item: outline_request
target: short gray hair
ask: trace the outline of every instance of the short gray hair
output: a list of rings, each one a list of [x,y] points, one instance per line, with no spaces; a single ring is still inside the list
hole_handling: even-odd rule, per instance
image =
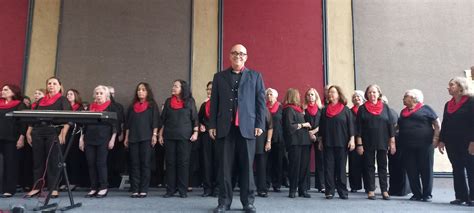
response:
[[[268,92],[272,92],[273,95],[276,99],[278,97],[278,93],[277,90],[276,90],[272,88],[268,88],[267,90],[266,88],[265,94],[268,94]]]
[[[410,89],[405,92],[405,96],[409,96],[413,98],[413,100],[417,103],[423,103],[424,99],[424,96],[421,90],[417,89]]]
[[[472,94],[470,88],[470,84],[467,79],[466,77],[455,77],[449,81],[457,84],[462,90],[461,96],[462,95],[467,95],[472,96]]]
[[[361,99],[363,103],[367,101],[366,100],[364,96],[364,92],[361,90],[355,90],[352,96],[352,100],[355,96],[357,96]]]
[[[95,87],[93,94],[93,98],[95,98],[96,94],[96,91],[100,89],[103,90],[106,97],[106,100],[110,100],[110,91],[108,87],[103,85],[97,85],[99,86]]]

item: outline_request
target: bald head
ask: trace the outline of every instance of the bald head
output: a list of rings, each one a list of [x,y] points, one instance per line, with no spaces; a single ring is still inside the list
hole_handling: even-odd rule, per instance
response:
[[[236,44],[232,46],[230,53],[230,59],[232,68],[236,71],[240,71],[245,65],[245,63],[247,59],[247,49],[241,44]]]

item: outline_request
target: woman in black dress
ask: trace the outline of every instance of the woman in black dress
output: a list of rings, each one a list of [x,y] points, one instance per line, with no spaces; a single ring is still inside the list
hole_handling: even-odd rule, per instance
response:
[[[128,109],[124,127],[125,131],[124,146],[129,149],[130,159],[130,174],[131,180],[132,198],[143,198],[147,196],[150,179],[151,167],[150,169],[151,157],[151,153],[157,142],[158,130],[161,124],[160,113],[151,89],[148,83],[140,82],[136,88],[133,101]]]
[[[267,176],[270,179],[266,181],[270,181],[273,188],[274,192],[279,192],[283,181],[283,159],[286,153],[284,140],[283,139],[283,133],[282,118],[283,106],[277,101],[278,93],[275,89],[269,87],[266,91],[266,95],[267,101],[266,105],[272,117],[273,133],[271,139],[271,147],[269,155],[269,160],[267,164]]]
[[[356,150],[354,150],[349,152],[349,184],[352,192],[356,192],[362,188],[362,182],[367,193],[367,176],[364,164],[363,156],[359,155]],[[353,117],[354,127],[359,107],[364,104],[366,100],[364,96],[364,92],[360,90],[356,90],[352,96],[352,100],[353,106],[351,109]]]
[[[377,159],[377,168],[379,176],[380,187],[383,199],[387,200],[391,199],[388,193],[387,174],[387,151],[389,150],[392,155],[397,151],[395,147],[394,130],[391,120],[392,115],[388,106],[383,103],[381,90],[378,85],[369,85],[365,92],[365,97],[368,101],[363,104],[359,109],[356,120],[356,131],[357,141],[356,143],[357,151],[360,155],[364,155],[365,164],[368,176],[368,199],[375,200],[375,159]]]
[[[203,187],[204,191],[202,197],[214,196],[217,185],[217,167],[218,169],[215,142],[215,141],[211,139],[208,132],[208,128],[210,115],[210,100],[212,89],[212,81],[207,83],[206,89],[207,95],[207,99],[201,106],[198,114],[199,122],[199,132],[200,132],[199,136],[201,144],[202,167],[203,183]]]
[[[318,93],[315,88],[311,88],[306,91],[305,96],[305,103],[306,107],[305,112],[305,121],[310,123],[312,128],[309,132],[311,141],[314,145],[313,150],[314,148],[315,162],[315,188],[317,188],[319,192],[325,192],[325,185],[324,164],[323,160],[324,153],[318,148],[317,135],[319,130],[319,126],[321,115],[321,110],[322,106],[320,97]],[[308,191],[310,187],[310,181],[308,181]]]
[[[445,105],[439,141],[439,151],[443,154],[445,147],[453,169],[453,180],[455,195],[455,199],[449,203],[456,205],[460,205],[464,203],[469,206],[474,206],[474,99],[469,89],[467,78],[457,77],[449,81],[448,93],[453,97]],[[467,184],[466,181],[466,175],[465,170],[467,173]]]
[[[270,149],[271,151],[271,146],[273,131],[272,117],[268,109],[266,115],[265,128],[264,133],[259,136],[257,136],[256,140],[255,163],[256,177],[256,181],[257,195],[260,197],[268,197],[269,179],[267,173],[267,165],[269,153]]]
[[[338,195],[342,199],[348,199],[347,181],[346,172],[346,165],[348,150],[353,151],[355,147],[354,136],[354,126],[352,114],[348,107],[346,107],[347,101],[340,87],[333,85],[328,89],[328,105],[321,111],[320,134],[321,142],[319,146],[320,150],[324,150],[324,155],[326,192],[325,195],[327,199],[332,199],[337,188]]]
[[[283,131],[287,149],[288,150],[290,187],[289,196],[291,198],[295,198],[295,194],[297,189],[300,197],[310,198],[311,197],[308,193],[308,177],[309,173],[310,151],[311,144],[309,136],[309,131],[311,128],[310,122],[305,122],[304,117],[303,110],[301,107],[300,95],[297,89],[289,88],[285,96],[283,111]]]
[[[33,154],[33,174],[35,183],[33,189],[24,197],[31,197],[39,194],[45,182],[45,178],[44,173],[47,167],[46,175],[47,175],[48,190],[53,190],[51,196],[53,198],[57,198],[59,195],[56,186],[53,186],[55,178],[58,173],[58,162],[59,160],[58,147],[55,143],[65,144],[67,133],[69,129],[69,124],[51,126],[50,124],[45,123],[41,123],[28,127],[27,134],[27,141],[32,146]],[[66,97],[62,96],[63,91],[61,82],[55,77],[51,77],[46,82],[47,90],[47,94],[36,103],[34,110],[71,110],[71,107]],[[46,161],[49,165],[44,165]]]
[[[189,178],[189,163],[191,147],[191,143],[196,141],[198,137],[198,117],[194,98],[193,98],[189,87],[186,81],[182,80],[177,80],[173,82],[172,96],[166,100],[161,117],[163,126],[160,130],[159,137],[159,143],[165,146],[166,152],[166,166],[167,192],[163,197],[167,198],[173,196],[178,191],[181,198],[186,198]]]
[[[402,160],[405,168],[413,195],[409,200],[421,200],[427,202],[431,201],[433,182],[433,168],[434,148],[438,143],[440,128],[440,122],[437,115],[431,107],[423,104],[423,94],[420,90],[412,89],[405,92],[403,102],[406,107],[401,112],[398,121],[399,134],[398,141],[403,150]]]
[[[108,176],[107,161],[108,151],[114,148],[117,131],[117,127],[118,123],[114,123],[113,125],[105,124],[92,124],[86,125],[80,138],[79,148],[85,152],[89,170],[89,176],[91,185],[91,189],[89,193],[84,196],[86,197],[93,197],[102,198],[107,196],[108,192]],[[94,102],[90,105],[89,110],[93,112],[116,112],[118,111],[111,102],[110,97],[110,93],[108,87],[99,84],[94,90]]]
[[[18,171],[19,164],[18,163],[18,150],[23,148],[26,130],[26,126],[16,122],[12,119],[5,116],[6,113],[18,110],[26,109],[25,105],[22,101],[22,94],[20,89],[18,86],[10,84],[6,84],[2,86],[0,102],[0,164],[0,184],[2,184],[2,197],[6,198],[11,197],[15,194],[18,176],[19,172]]]

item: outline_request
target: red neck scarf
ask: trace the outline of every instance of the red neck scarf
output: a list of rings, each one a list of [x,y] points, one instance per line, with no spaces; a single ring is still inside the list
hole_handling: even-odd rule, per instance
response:
[[[335,104],[328,104],[326,110],[326,116],[330,118],[337,116],[340,112],[341,113],[345,105],[343,105],[343,104],[339,102]]]
[[[101,112],[105,110],[111,103],[110,99],[109,101],[104,102],[103,104],[99,104],[95,102],[90,105],[90,111],[95,112]]]
[[[460,108],[462,107],[462,105],[470,98],[467,96],[462,96],[461,100],[457,103],[456,104],[454,96],[448,103],[447,110],[447,112],[451,114],[455,112]]]
[[[357,115],[359,109],[360,108],[354,105],[351,109],[354,114]]]
[[[148,109],[149,104],[148,101],[145,101],[143,102],[138,101],[134,103],[133,108],[134,112],[139,113],[143,112]]]
[[[57,94],[51,97],[50,94],[45,95],[40,101],[39,104],[39,106],[49,106],[55,103],[62,95],[62,94],[58,92]]]
[[[75,103],[71,105],[71,107],[73,111],[77,111],[79,109],[80,105],[79,103]]]
[[[270,102],[267,102],[266,105],[271,114],[273,115],[278,111],[280,104],[278,101],[274,103],[273,106],[272,106]]]
[[[179,97],[173,95],[171,98],[170,104],[171,108],[176,110],[181,109],[184,107],[184,102],[178,98]]]
[[[312,103],[314,104],[308,104],[307,109],[308,113],[312,116],[315,116],[317,113],[319,109],[317,105],[318,104]]]
[[[383,102],[380,100],[378,100],[376,104],[371,103],[373,102],[367,101],[364,104],[368,112],[374,115],[380,115],[383,109]]]
[[[208,118],[209,120],[210,116],[210,98],[205,104],[205,114],[206,118]]]
[[[402,111],[401,115],[404,117],[408,117],[417,111],[422,108],[423,104],[421,103],[417,103],[414,108],[410,110],[408,107],[405,107]]]
[[[303,112],[302,108],[293,104],[285,104],[284,107],[285,108],[291,107],[292,108],[299,113],[302,113]]]
[[[15,107],[20,104],[21,101],[19,100],[12,100],[8,103],[6,103],[6,99],[1,98],[0,101],[0,109],[9,109]]]
[[[32,111],[34,109],[35,109],[38,104],[37,102],[33,102],[31,106]]]

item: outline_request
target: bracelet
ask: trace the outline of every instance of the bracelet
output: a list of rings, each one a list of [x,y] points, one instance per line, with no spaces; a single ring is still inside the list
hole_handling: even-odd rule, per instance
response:
[[[157,136],[159,134],[157,133],[153,133],[154,136]]]

